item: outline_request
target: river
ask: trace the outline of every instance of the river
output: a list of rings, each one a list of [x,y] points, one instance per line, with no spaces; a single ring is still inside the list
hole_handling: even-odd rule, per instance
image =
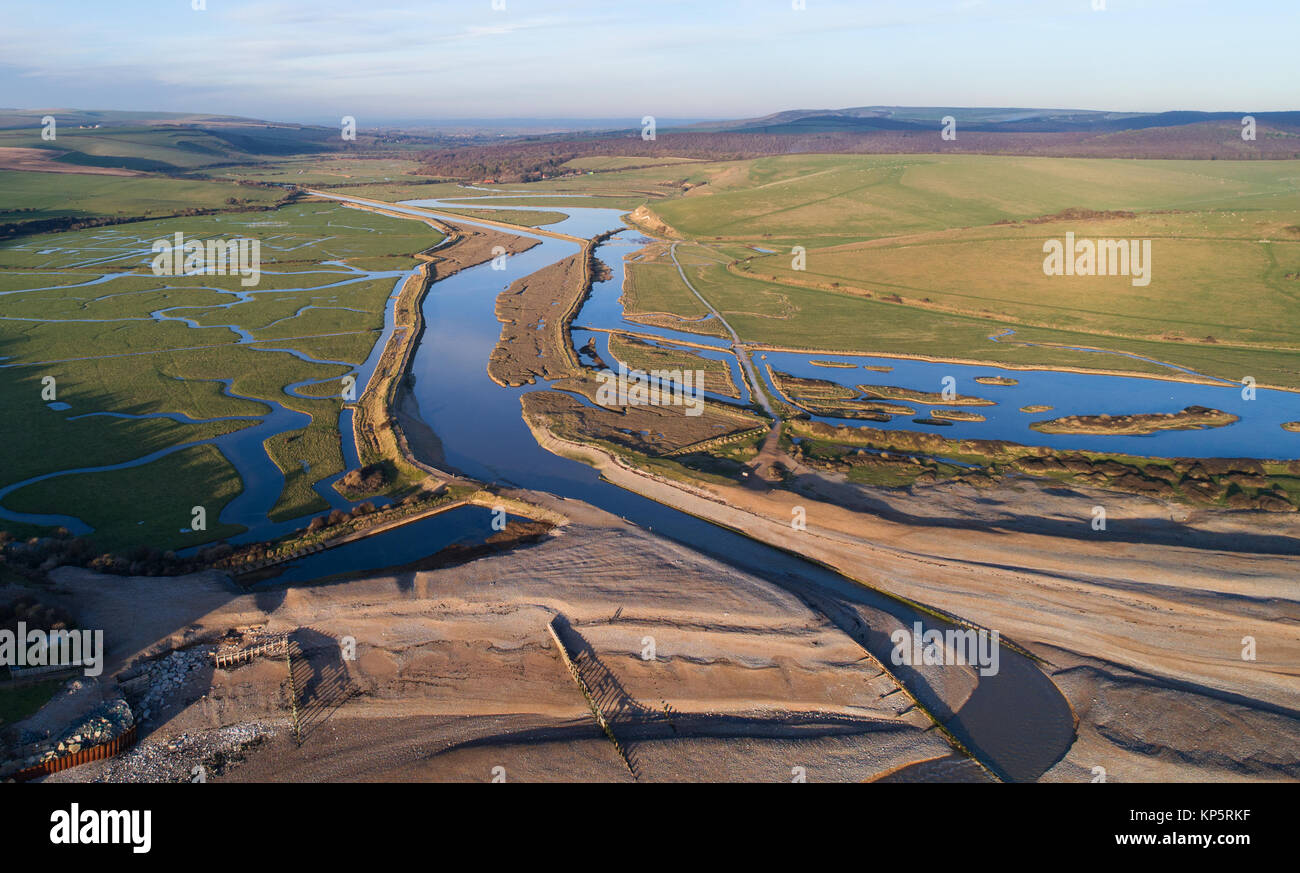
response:
[[[423,419],[439,435],[445,454],[444,466],[479,480],[552,493],[586,502],[796,593],[881,661],[973,754],[1005,780],[1033,780],[1065,754],[1073,740],[1073,715],[1059,691],[1033,661],[1004,646],[998,675],[983,677],[955,713],[947,711],[938,689],[947,685],[946,666],[893,666],[891,632],[920,622],[928,629],[946,630],[949,624],[814,563],[612,485],[589,466],[553,454],[539,447],[521,416],[520,397],[547,385],[505,388],[490,380],[485,367],[502,329],[495,315],[496,297],[509,283],[576,252],[576,244],[535,235],[541,245],[509,258],[505,272],[485,265],[466,270],[433,285],[424,302],[425,333],[413,358],[414,392]],[[608,327],[616,309],[623,278],[623,253],[644,244],[639,234],[626,229],[599,249],[613,275],[595,286],[577,321],[591,327]],[[551,228],[585,238],[621,226],[620,211],[565,207],[571,218]],[[405,203],[402,210],[417,214],[420,206],[437,207],[437,200]],[[401,529],[385,536],[401,538]]]
[[[872,653],[969,751],[1004,780],[1033,781],[1066,753],[1074,738],[1073,715],[1059,690],[1032,660],[1003,645],[997,675],[977,677],[973,691],[950,710],[944,690],[950,685],[952,667],[892,664],[890,633],[921,623],[925,629],[947,630],[951,624],[815,563],[614,486],[589,467],[540,449],[521,417],[520,397],[547,385],[503,388],[488,378],[486,366],[500,333],[494,303],[505,286],[577,251],[576,243],[524,232],[541,242],[534,249],[509,257],[504,272],[485,264],[462,271],[433,285],[422,306],[426,328],[411,365],[419,414],[442,440],[446,467],[482,481],[546,492],[584,501],[792,592]],[[293,583],[340,571],[362,572],[405,563],[454,543],[487,536],[489,514],[474,506],[456,510],[287,565],[278,583]],[[243,540],[279,535],[305,523],[305,518],[274,524],[265,518],[281,489],[284,477],[266,455],[261,442],[273,434],[302,427],[304,416],[273,402],[271,412],[251,427],[211,440],[239,470],[246,490],[221,513],[221,519],[250,526]],[[579,328],[631,328],[669,340],[686,339],[712,346],[738,370],[729,342],[627,322],[620,301],[625,255],[647,242],[637,232],[625,229],[599,248],[613,275],[598,283],[577,317]],[[549,229],[585,238],[622,226],[618,210],[564,207],[569,217]],[[393,302],[390,297],[383,333],[365,365],[353,369],[362,390],[391,331]],[[341,421],[345,461],[356,464],[347,411]],[[339,506],[330,478],[316,482],[316,491]],[[415,215],[438,202],[419,201],[392,208]],[[110,468],[148,463],[182,445]],[[407,274],[394,274],[394,295]],[[156,319],[180,317],[161,311],[150,315]],[[59,516],[44,523],[80,522]],[[0,490],[2,495],[36,479]]]

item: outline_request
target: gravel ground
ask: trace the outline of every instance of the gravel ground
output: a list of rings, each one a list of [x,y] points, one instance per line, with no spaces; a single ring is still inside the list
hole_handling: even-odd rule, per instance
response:
[[[141,742],[130,750],[114,758],[61,772],[46,778],[47,782],[96,782],[100,783],[169,782],[201,782],[223,774],[228,767],[242,760],[247,751],[279,733],[283,726],[258,723],[246,723],[202,732],[184,733],[168,738]]]

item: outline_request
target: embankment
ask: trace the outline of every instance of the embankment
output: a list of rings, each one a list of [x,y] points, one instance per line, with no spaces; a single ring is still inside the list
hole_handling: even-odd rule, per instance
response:
[[[403,421],[409,426],[418,420],[409,414],[407,379],[410,363],[424,330],[422,310],[423,300],[434,282],[490,260],[502,252],[514,254],[526,251],[539,243],[535,240],[490,230],[448,223],[444,224],[425,218],[424,222],[448,235],[448,240],[434,249],[416,254],[423,261],[417,274],[406,281],[395,305],[395,328],[368,384],[355,406],[352,426],[362,465],[391,460],[409,479],[432,475],[445,479],[452,478],[421,458],[435,458],[436,438],[416,427],[413,434],[419,452],[414,452]],[[412,215],[353,204],[353,208],[366,209],[410,220]]]

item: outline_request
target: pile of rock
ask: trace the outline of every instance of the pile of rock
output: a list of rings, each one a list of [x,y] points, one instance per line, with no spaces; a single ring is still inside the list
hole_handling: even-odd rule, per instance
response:
[[[181,689],[211,665],[210,647],[197,646],[189,649],[176,650],[156,659],[137,666],[119,678],[121,685],[137,702],[140,722],[145,722],[165,709]]]
[[[85,749],[104,744],[124,734],[136,724],[133,712],[125,699],[117,698],[103,703],[88,712],[74,723],[56,740],[42,742],[28,748],[26,752],[5,763],[0,771],[0,777],[8,777],[19,771],[36,766],[52,759],[75,754]]]
[[[136,724],[132,709],[124,698],[117,698],[106,702],[90,712],[81,722],[70,729],[56,745],[55,750],[59,755],[76,753],[83,748],[102,744],[110,741],[121,735]]]

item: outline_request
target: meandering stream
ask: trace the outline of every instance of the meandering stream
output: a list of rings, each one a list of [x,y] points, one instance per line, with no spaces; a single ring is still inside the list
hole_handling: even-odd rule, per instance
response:
[[[394,303],[404,283],[417,270],[365,271],[337,261],[324,261],[317,272],[337,272],[340,278],[318,286],[265,289],[238,289],[188,285],[174,290],[207,290],[231,296],[228,302],[198,306],[180,304],[157,309],[147,315],[108,319],[42,318],[0,315],[0,319],[20,321],[175,322],[196,330],[227,329],[236,336],[235,344],[263,352],[283,352],[309,363],[340,366],[356,379],[358,396],[370,379],[394,327]],[[263,441],[279,434],[300,429],[310,423],[310,415],[293,410],[270,398],[240,396],[232,390],[230,379],[213,379],[223,385],[224,395],[266,406],[269,410],[266,414],[197,419],[173,411],[131,415],[100,411],[82,413],[64,402],[51,407],[51,413],[65,413],[69,421],[86,416],[142,419],[164,418],[187,423],[246,421],[254,424],[223,435],[178,444],[119,463],[66,469],[36,476],[0,487],[0,519],[66,528],[75,535],[86,535],[94,530],[83,520],[73,515],[23,513],[3,508],[4,497],[29,485],[55,478],[135,468],[198,445],[214,445],[236,469],[244,487],[220,512],[221,523],[245,526],[248,530],[230,541],[251,542],[279,537],[305,525],[306,517],[275,522],[268,517],[283,491],[286,477],[266,452]],[[184,314],[183,310],[230,310],[254,296],[343,289],[361,282],[386,279],[395,282],[385,305],[384,326],[367,360],[360,364],[316,358],[292,348],[292,337],[260,340],[238,323],[204,324]],[[343,472],[313,481],[313,490],[333,508],[346,510],[355,505],[332,488]],[[345,470],[357,465],[357,453],[351,434],[350,409],[340,416]],[[121,270],[59,288],[105,285],[117,279],[139,278],[138,274]],[[300,392],[307,386],[340,380],[339,376],[308,379],[283,386],[288,396],[311,397]],[[0,297],[42,290],[35,287],[0,292]],[[0,369],[39,366],[39,362],[16,364],[0,363]],[[141,354],[128,352],[115,355],[78,357],[76,361]],[[148,248],[135,253],[148,261]],[[107,291],[90,303],[115,295]],[[269,270],[262,275],[279,275]]]

